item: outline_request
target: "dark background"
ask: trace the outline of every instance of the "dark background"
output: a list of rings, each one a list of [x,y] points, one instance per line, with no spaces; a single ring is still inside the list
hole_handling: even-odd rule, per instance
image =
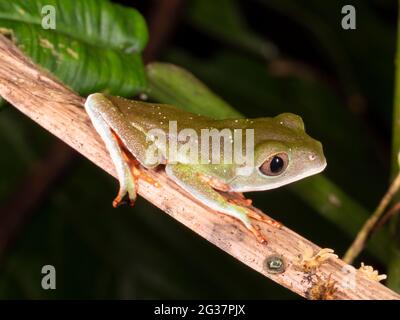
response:
[[[322,142],[328,162],[326,175],[351,197],[371,212],[386,189],[389,178],[397,2],[386,0],[354,1],[328,0],[250,0],[234,1],[212,0],[154,1],[114,1],[139,9],[149,24],[150,42],[144,56],[146,62],[155,60],[172,62],[191,71],[224,99],[249,117],[273,116],[281,112],[293,112],[302,116],[308,133]],[[0,252],[0,298],[242,298],[273,299],[298,297],[248,268],[202,239],[141,198],[134,208],[112,209],[111,202],[117,190],[117,182],[80,155],[63,154],[55,138],[13,108],[5,108],[0,119],[0,163],[2,170],[0,185],[0,210],[20,213],[18,204],[39,190],[40,194],[21,217],[24,226]],[[341,256],[353,240],[284,187],[276,190],[249,194],[256,205],[299,233],[323,247],[331,247]],[[46,264],[55,265],[57,272],[57,291],[41,290],[41,267]],[[341,7],[346,4],[355,5],[357,12],[357,30],[341,29]],[[364,261],[386,272],[386,264],[365,253],[358,261]],[[50,186],[30,183],[35,175],[41,175],[44,182],[49,174]],[[236,23],[240,22],[246,31],[243,36],[229,24],[230,19]]]

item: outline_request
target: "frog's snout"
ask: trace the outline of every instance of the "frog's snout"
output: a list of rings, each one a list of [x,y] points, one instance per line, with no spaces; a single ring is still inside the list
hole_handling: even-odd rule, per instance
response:
[[[318,171],[319,172],[323,171],[327,165],[327,163],[326,159],[324,155],[323,148],[321,142],[317,141],[315,141],[315,150],[310,150],[308,156],[308,160],[313,163],[313,165]]]

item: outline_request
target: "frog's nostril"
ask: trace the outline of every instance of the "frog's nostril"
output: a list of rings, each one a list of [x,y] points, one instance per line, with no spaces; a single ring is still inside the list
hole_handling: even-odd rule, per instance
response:
[[[310,153],[308,157],[310,161],[314,161],[316,158],[316,154],[312,153]]]

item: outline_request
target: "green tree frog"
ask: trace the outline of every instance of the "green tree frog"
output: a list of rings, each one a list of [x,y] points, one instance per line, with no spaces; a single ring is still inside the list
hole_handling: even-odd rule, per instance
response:
[[[139,165],[149,169],[164,165],[167,176],[205,205],[221,213],[229,215],[241,221],[261,243],[267,240],[253,223],[253,219],[278,226],[278,223],[240,203],[229,201],[223,192],[243,192],[273,189],[321,172],[327,166],[321,143],[307,135],[301,117],[290,113],[284,113],[272,118],[214,120],[207,117],[186,112],[174,106],[149,103],[95,93],[88,96],[85,104],[85,108],[96,130],[103,140],[115,166],[120,184],[119,192],[113,203],[116,208],[126,196],[132,205],[136,199],[137,187],[137,179],[140,174]],[[211,133],[218,134],[216,141]]]

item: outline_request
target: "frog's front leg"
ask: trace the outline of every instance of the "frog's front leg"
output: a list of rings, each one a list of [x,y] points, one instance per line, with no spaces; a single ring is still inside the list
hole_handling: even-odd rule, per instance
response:
[[[171,178],[180,186],[187,191],[197,199],[209,207],[217,211],[231,216],[239,220],[244,224],[246,228],[252,232],[259,242],[264,243],[267,241],[266,239],[252,222],[251,218],[274,225],[274,221],[263,216],[248,209],[230,202],[226,199],[218,192],[211,187],[197,170],[195,165],[175,164],[168,164],[166,167],[166,173]]]
[[[90,104],[86,104],[85,107],[88,114],[96,130],[99,134],[104,142],[114,164],[116,169],[120,185],[118,194],[113,202],[113,206],[116,207],[121,204],[126,194],[128,194],[129,202],[133,206],[137,196],[137,178],[135,174],[137,170],[134,166],[133,162],[129,160],[128,156],[124,150],[118,137],[106,122],[97,108],[92,108]]]

